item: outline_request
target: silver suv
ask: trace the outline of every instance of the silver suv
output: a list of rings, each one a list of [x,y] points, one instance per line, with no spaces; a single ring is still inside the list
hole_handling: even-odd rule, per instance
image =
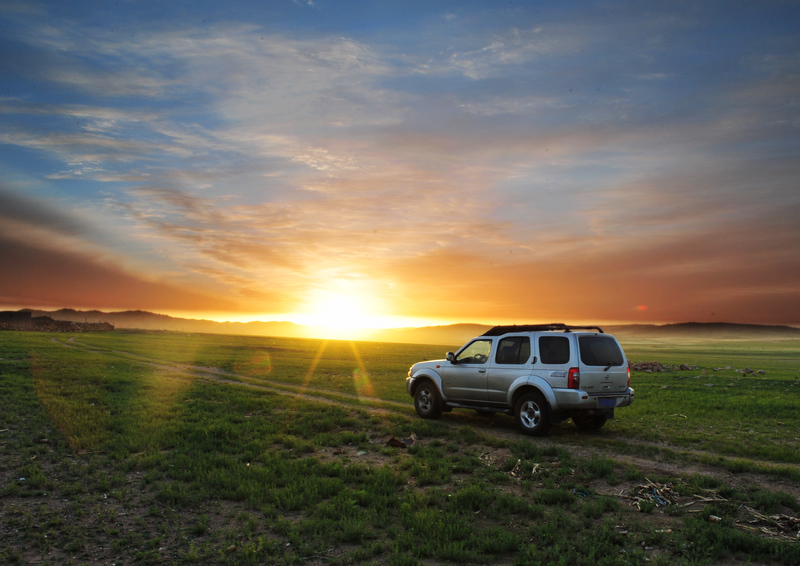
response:
[[[501,412],[514,415],[520,431],[528,435],[544,435],[552,425],[569,418],[582,430],[595,430],[601,428],[609,418],[613,418],[615,408],[629,406],[634,400],[634,390],[630,388],[630,371],[619,341],[598,327],[572,326],[561,324],[497,326],[470,341],[455,353],[447,352],[446,359],[416,363],[410,369],[406,381],[407,391],[414,399],[417,413],[423,418],[433,419],[454,408],[468,408],[483,413]]]

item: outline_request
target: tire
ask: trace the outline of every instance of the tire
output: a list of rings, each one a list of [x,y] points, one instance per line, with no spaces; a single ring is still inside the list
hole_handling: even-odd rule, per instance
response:
[[[438,391],[433,383],[429,380],[425,380],[416,388],[414,399],[415,408],[418,415],[424,419],[436,419],[440,417],[442,410]]]
[[[574,416],[572,419],[577,428],[583,431],[593,431],[598,430],[604,426],[608,419],[606,415],[582,415],[578,416]]]
[[[548,417],[548,407],[546,402],[539,392],[530,392],[522,395],[518,400],[515,407],[515,416],[518,428],[524,434],[531,436],[541,436],[547,433],[550,428],[551,424]]]

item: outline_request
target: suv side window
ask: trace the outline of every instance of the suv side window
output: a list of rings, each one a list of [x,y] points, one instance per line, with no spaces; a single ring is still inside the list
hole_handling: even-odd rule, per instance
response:
[[[475,340],[462,350],[456,357],[456,362],[460,364],[483,364],[488,360],[491,349],[491,340]]]
[[[495,362],[498,364],[523,364],[527,362],[530,357],[531,352],[530,343],[530,338],[526,336],[513,337],[505,338],[499,341]]]
[[[539,354],[541,363],[547,365],[561,365],[569,363],[570,359],[570,351],[569,338],[562,336],[539,336]]]

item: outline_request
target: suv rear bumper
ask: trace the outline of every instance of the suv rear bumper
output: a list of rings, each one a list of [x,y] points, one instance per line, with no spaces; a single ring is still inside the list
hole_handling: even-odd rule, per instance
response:
[[[634,389],[628,388],[624,394],[609,395],[597,394],[590,394],[582,390],[568,389],[553,389],[556,405],[552,410],[561,411],[576,410],[599,409],[613,409],[619,407],[625,407],[631,405],[634,399]]]

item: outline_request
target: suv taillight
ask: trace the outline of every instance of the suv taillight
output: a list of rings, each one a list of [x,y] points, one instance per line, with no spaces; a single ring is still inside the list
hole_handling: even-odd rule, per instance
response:
[[[627,383],[628,388],[630,388],[631,378],[631,372],[630,367],[628,367],[627,372],[628,376]]]
[[[568,389],[579,389],[580,383],[580,373],[579,368],[570,368],[568,376]]]

